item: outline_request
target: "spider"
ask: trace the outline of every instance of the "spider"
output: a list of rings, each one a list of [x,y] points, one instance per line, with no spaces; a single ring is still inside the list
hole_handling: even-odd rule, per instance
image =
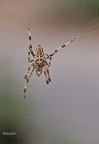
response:
[[[45,76],[46,82],[46,84],[49,84],[51,81],[49,70],[49,68],[51,64],[52,57],[60,50],[65,47],[72,42],[77,38],[77,36],[75,37],[71,40],[58,48],[53,52],[50,54],[49,55],[44,53],[43,47],[40,45],[38,45],[38,46],[35,51],[35,53],[32,49],[31,38],[30,28],[30,25],[28,25],[28,33],[29,43],[28,56],[28,60],[29,66],[24,77],[25,81],[25,87],[24,85],[23,95],[25,99],[26,89],[27,91],[27,86],[29,82],[30,78],[31,77],[33,72],[34,72],[35,69],[37,76],[40,76],[42,73],[43,71]],[[32,59],[30,59],[30,54],[32,57]]]

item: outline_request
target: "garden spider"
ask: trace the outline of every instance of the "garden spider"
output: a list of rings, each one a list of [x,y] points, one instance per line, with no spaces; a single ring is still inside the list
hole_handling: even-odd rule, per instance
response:
[[[35,53],[32,49],[31,38],[30,28],[30,25],[28,25],[28,31],[29,43],[28,56],[28,60],[29,66],[24,77],[25,81],[25,84],[23,93],[24,99],[25,97],[26,90],[27,88],[27,84],[29,83],[30,77],[31,77],[33,72],[34,72],[35,69],[37,76],[40,76],[42,73],[43,71],[45,76],[46,82],[48,84],[50,84],[48,83],[52,81],[51,80],[49,72],[49,68],[51,64],[52,56],[53,56],[60,50],[72,42],[77,38],[77,36],[75,37],[71,40],[58,48],[52,53],[49,55],[44,53],[43,49],[41,45],[38,45],[38,46],[35,51]],[[32,55],[33,59],[30,59],[30,54]]]

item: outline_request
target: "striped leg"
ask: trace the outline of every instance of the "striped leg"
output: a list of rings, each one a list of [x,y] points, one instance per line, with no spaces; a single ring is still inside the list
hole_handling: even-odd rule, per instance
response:
[[[48,84],[49,84],[50,81],[51,83],[51,78],[50,78],[48,66],[44,66],[44,73],[47,85]]]
[[[30,47],[29,47],[29,50],[28,50],[28,61],[29,63],[34,61],[34,59],[30,60]],[[29,45],[30,46],[30,45]]]
[[[65,47],[71,43],[76,39],[79,37],[77,36],[75,37],[71,40],[58,48],[52,53],[48,56],[52,56],[51,57],[53,56],[60,50]]]
[[[34,66],[28,75],[28,78],[29,80],[32,75],[34,71],[35,67]]]
[[[31,67],[31,65],[28,69],[27,73],[24,78],[25,78],[25,83],[23,93],[24,98],[25,98],[25,94],[27,89],[27,86],[29,82],[29,80],[32,75],[32,73],[33,73],[35,68],[33,66],[33,68],[30,72]]]
[[[49,75],[49,70],[48,67],[46,71],[47,73],[49,83],[50,81],[51,83],[50,73]]]
[[[52,58],[53,57],[47,54],[45,54],[46,63],[48,66],[49,67],[50,67]]]
[[[31,67],[32,66],[29,66],[27,71],[26,72],[25,77],[24,75],[24,79],[27,79],[29,71],[30,71]]]
[[[27,85],[29,81],[30,80],[26,79],[25,82],[23,93],[24,98],[27,98],[25,96],[27,88]]]
[[[30,26],[29,24],[28,27],[28,31],[29,43],[28,58],[29,63],[30,61],[29,62],[30,58],[30,52],[33,57],[35,56],[35,55],[32,49],[31,39]]]
[[[47,75],[46,70],[44,70],[45,80],[46,78],[46,83],[49,84],[48,78]]]

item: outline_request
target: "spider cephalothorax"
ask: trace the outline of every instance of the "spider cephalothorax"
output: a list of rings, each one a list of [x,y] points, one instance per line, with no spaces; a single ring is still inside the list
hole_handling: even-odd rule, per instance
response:
[[[40,76],[45,66],[49,66],[46,58],[42,47],[41,45],[37,45],[39,46],[37,47],[35,52],[34,61],[35,65],[34,65],[36,69],[36,72],[37,76]],[[51,81],[48,82],[47,76],[46,78],[46,82],[47,84]],[[48,67],[47,68],[48,70]]]
[[[44,53],[44,51],[41,45],[38,45],[38,46],[35,51],[35,52],[33,51],[31,41],[30,27],[28,24],[28,29],[29,43],[28,56],[28,60],[29,66],[24,77],[25,81],[24,91],[23,94],[25,99],[26,88],[27,90],[27,85],[31,76],[32,76],[32,74],[34,71],[35,69],[37,76],[40,76],[42,73],[43,71],[45,76],[46,82],[48,84],[50,84],[48,83],[52,81],[51,80],[49,72],[49,68],[51,64],[52,56],[56,55],[54,54],[56,53],[61,49],[63,48],[75,40],[78,37],[75,37],[70,41],[66,43],[60,47],[55,50],[54,52],[49,55]],[[30,56],[31,54],[32,58],[31,60]]]

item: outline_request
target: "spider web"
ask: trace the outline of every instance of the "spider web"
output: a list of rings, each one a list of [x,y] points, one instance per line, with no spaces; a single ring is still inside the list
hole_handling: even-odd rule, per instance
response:
[[[98,100],[99,93],[98,89],[99,81],[98,77],[99,69],[98,49],[99,45],[98,43],[99,27],[99,0],[88,0],[90,1],[80,0],[60,0],[62,1],[57,0],[45,1],[46,0],[39,1],[35,4],[32,0],[27,0],[25,4],[18,1],[17,3],[21,5],[21,10],[24,6],[25,9],[19,18],[23,20],[22,26],[25,25],[31,24],[31,32],[32,36],[33,48],[40,44],[44,47],[45,53],[49,54],[57,48],[67,42],[73,38],[77,35],[79,36],[75,41],[59,52],[53,58],[52,64],[50,68],[50,73],[52,80],[51,84],[47,86],[44,81],[44,77],[42,75],[40,78],[36,77],[35,72],[33,75],[28,86],[26,96],[26,100],[23,99],[21,89],[24,81],[22,75],[20,76],[20,72],[23,74],[25,69],[27,65],[26,62],[20,63],[22,59],[26,60],[26,56],[27,51],[26,46],[28,42],[27,39],[22,51],[24,45],[16,47],[22,47],[18,50],[16,52],[17,57],[13,56],[14,65],[13,70],[15,67],[15,74],[18,75],[17,80],[17,83],[20,82],[19,77],[22,85],[17,86],[18,88],[15,87],[13,95],[22,97],[19,99],[22,103],[21,107],[18,108],[18,116],[19,116],[16,120],[20,119],[20,123],[17,126],[19,130],[17,134],[18,136],[18,144],[26,143],[27,144],[60,144],[67,143],[79,144],[97,143],[99,142],[98,135],[99,131],[98,126],[98,104],[99,98]],[[8,82],[5,90],[9,91],[8,87],[11,82],[9,79],[16,79],[9,73],[9,77]],[[26,29],[27,27],[25,26],[25,30],[21,27],[20,31],[24,32],[23,43],[27,36]],[[15,45],[11,38],[13,48]],[[8,63],[3,65],[7,68]],[[5,68],[3,74],[7,71]],[[23,59],[22,55],[26,55]],[[15,66],[16,63],[19,67]],[[10,47],[9,43],[6,41],[9,46]],[[16,50],[12,48],[12,51]],[[8,50],[9,54],[10,52],[9,48]],[[26,66],[22,66],[23,63]],[[10,112],[9,115],[13,115]],[[15,28],[15,23],[13,22]],[[4,80],[7,81],[7,78]],[[9,9],[9,5],[7,8]],[[14,62],[18,61],[18,63]]]
[[[38,84],[38,89],[40,92],[41,98],[43,99],[44,103],[42,103],[46,106],[42,108],[41,112],[32,112],[32,110],[30,110],[29,114],[26,114],[21,117],[22,123],[20,131],[20,136],[21,134],[25,135],[26,128],[28,134],[29,132],[27,143],[49,143],[47,144],[53,143],[53,140],[55,143],[64,143],[64,142],[61,141],[64,139],[65,141],[65,143],[73,142],[71,143],[76,143],[76,139],[73,135],[71,131],[71,127],[69,123],[70,120],[71,124],[73,121],[69,119],[72,119],[73,109],[75,109],[74,111],[78,111],[75,106],[68,100],[70,100],[68,96],[69,95],[71,95],[71,92],[62,91],[65,89],[64,83],[61,88],[60,85],[61,84],[65,82],[61,80],[61,76],[65,74],[63,71],[61,75],[60,78],[58,74],[57,77],[56,83],[52,84],[52,88],[50,85],[49,88],[51,90],[48,90],[48,87],[44,86],[44,90],[42,93],[43,87],[39,85]],[[86,44],[86,38],[89,42],[89,37],[94,39],[93,36],[99,34],[98,5],[99,5],[97,0],[93,1],[90,1],[93,3],[86,6],[86,1],[84,0],[79,4],[78,3],[78,8],[76,12],[75,6],[75,2],[73,7],[71,4],[69,7],[71,13],[66,15],[66,18],[64,15],[67,13],[63,10],[62,14],[60,13],[61,9],[65,6],[59,6],[55,7],[57,2],[58,1],[54,0],[50,2],[50,6],[45,7],[45,13],[47,13],[48,22],[45,31],[43,32],[44,28],[42,31],[43,34],[46,30],[46,33],[49,34],[49,40],[46,41],[46,35],[42,37],[42,39],[44,47],[47,47],[54,37],[55,40],[52,43],[51,47],[54,45],[56,48],[62,44],[66,42],[65,39],[70,40],[76,35],[79,35],[78,40],[75,41],[71,46],[73,49],[77,50],[79,49],[78,45],[80,46],[79,40],[80,41],[85,41]],[[53,73],[52,71],[53,78],[53,82],[55,78],[55,71],[60,74],[59,70],[60,71],[65,67],[60,66],[62,68],[61,69],[57,66],[55,65],[55,61],[52,67],[55,67]],[[69,55],[70,46],[67,46],[62,52],[61,50],[61,54],[58,54],[59,57],[61,56],[63,51],[69,53]],[[28,94],[27,100],[32,102],[30,104],[34,103],[35,99],[31,98],[31,101],[30,98]],[[94,7],[92,9],[95,11],[92,17],[91,15],[90,10],[90,6]],[[57,91],[59,92],[52,90],[56,87],[57,87],[59,88],[61,92]],[[75,142],[69,139],[69,134],[74,138]],[[56,57],[57,61],[63,61],[64,59],[57,58]],[[65,86],[69,87],[69,80],[67,79],[68,84]],[[51,31],[55,31],[52,34],[54,35],[52,38],[51,32]],[[52,97],[52,92],[54,92],[55,98],[55,100],[53,95]],[[64,138],[66,134],[68,138],[66,139],[65,140]],[[19,143],[23,143],[22,142],[19,137]],[[63,102],[64,100],[69,102],[70,104],[66,103],[68,102]],[[90,17],[88,20],[88,12]],[[50,100],[49,105],[47,100]],[[69,127],[64,124],[69,124]],[[66,3],[63,1],[61,1],[61,3]],[[48,105],[44,104],[46,101]],[[35,108],[39,107],[40,106],[35,106]],[[82,137],[80,140],[81,144],[82,139]],[[87,44],[83,45],[87,47]],[[58,82],[58,78],[60,82],[59,84]],[[30,93],[30,94],[32,98],[32,93]],[[67,123],[64,123],[66,119]],[[72,50],[71,53],[75,52]],[[59,62],[59,66],[61,63],[62,62]],[[74,100],[72,97],[71,101]],[[55,38],[56,34],[58,36]],[[56,71],[57,68],[60,69]],[[74,95],[72,94],[75,98],[75,93]],[[53,98],[51,100],[49,97]],[[76,97],[76,101],[77,99],[79,97]],[[74,128],[73,132],[73,134],[75,130]],[[88,142],[92,141],[90,140],[90,138]],[[87,140],[83,142],[86,143]],[[51,51],[53,50],[55,49],[51,49]],[[53,100],[55,101],[53,102],[51,101]],[[68,129],[67,131],[64,129]],[[77,135],[81,137],[79,134]],[[50,51],[49,48],[48,51]],[[39,95],[38,98],[40,98]],[[59,100],[57,100],[58,97]],[[49,27],[48,25],[49,22]],[[72,46],[75,45],[77,46]],[[54,141],[53,139],[54,136]]]

